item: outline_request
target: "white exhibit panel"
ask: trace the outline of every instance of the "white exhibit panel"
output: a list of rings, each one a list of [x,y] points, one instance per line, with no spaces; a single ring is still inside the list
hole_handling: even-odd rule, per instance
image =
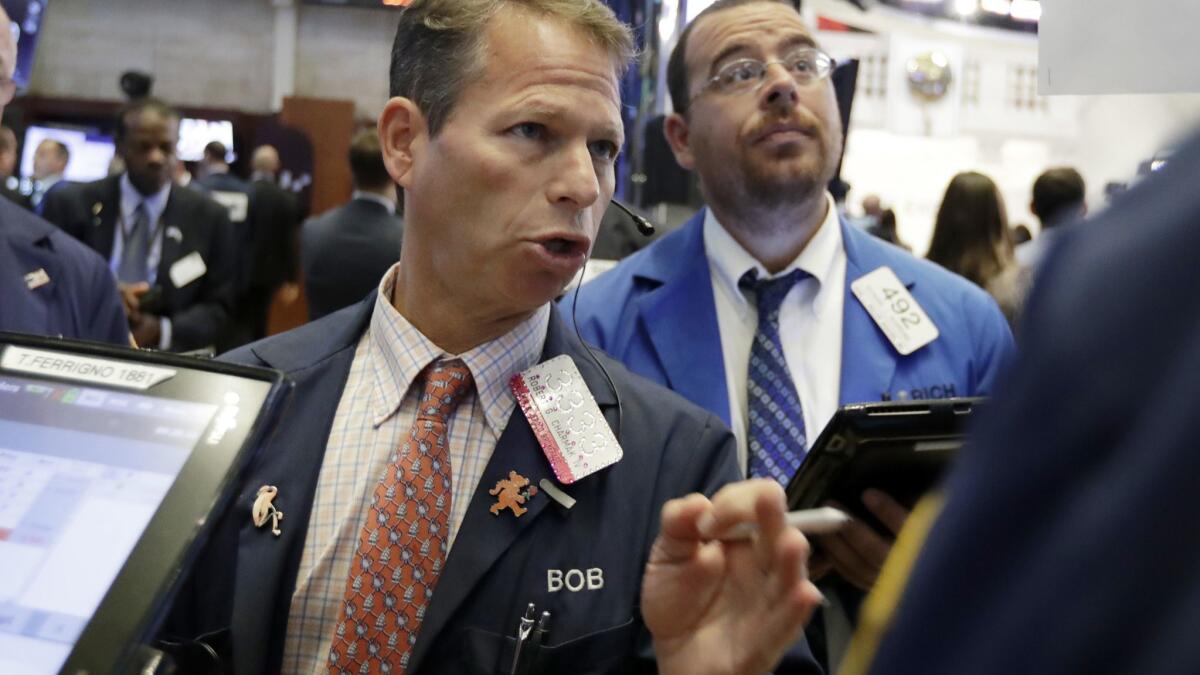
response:
[[[1200,61],[1200,42],[1195,35],[1200,22],[1200,2],[1188,0],[1054,0],[1044,2],[1039,29],[1039,89],[1042,94],[1127,94],[1200,92],[1200,70],[1194,66]]]

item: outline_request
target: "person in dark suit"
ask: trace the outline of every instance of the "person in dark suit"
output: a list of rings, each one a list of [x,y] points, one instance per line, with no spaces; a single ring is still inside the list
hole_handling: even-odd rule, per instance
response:
[[[271,145],[257,147],[252,155],[251,209],[248,221],[249,251],[242,273],[245,282],[237,305],[235,321],[237,333],[236,339],[230,346],[237,346],[266,336],[269,307],[276,292],[286,285],[294,288],[298,275],[298,252],[299,206],[295,194],[281,188],[277,182],[280,163],[278,153]]]
[[[30,196],[30,201],[35,212],[40,215],[42,211],[42,203],[47,193],[66,186],[64,175],[70,159],[70,152],[68,147],[60,141],[50,138],[46,138],[41,141],[35,150],[33,161],[33,191]]]
[[[1200,454],[1196,451],[1195,421],[1200,411],[1200,281],[1194,255],[1200,244],[1200,194],[1193,188],[1200,169],[1200,137],[1195,137],[1171,157],[1166,167],[1118,198],[1092,222],[1065,230],[1048,254],[1027,305],[1021,355],[946,483],[941,513],[932,501],[912,532],[903,532],[910,554],[889,561],[880,584],[892,591],[867,600],[873,621],[855,637],[856,667],[845,672],[948,674],[1200,673],[1200,649],[1193,635],[1200,612],[1200,540],[1195,531],[1195,502],[1200,490]]]
[[[199,164],[199,177],[195,179],[194,185],[205,192],[228,210],[230,220],[239,236],[234,237],[239,242],[250,240],[244,231],[251,209],[251,189],[248,183],[232,173],[227,160],[228,148],[219,141],[211,141],[204,147],[202,158]]]
[[[12,203],[0,200],[0,330],[114,343],[129,346],[130,334],[115,280],[104,261],[93,251],[47,222]]]
[[[5,198],[23,208],[29,210],[33,208],[28,195],[24,195],[14,187],[16,179],[13,175],[16,168],[17,156],[17,141],[15,133],[9,127],[0,127],[0,196]],[[12,89],[15,95],[15,84]],[[9,184],[11,179],[13,185]]]
[[[130,336],[115,281],[103,260],[92,251],[50,224],[14,204],[0,199],[0,330],[106,342],[129,345]],[[0,79],[9,84],[16,65],[16,47],[6,12],[0,7]],[[13,97],[13,87],[0,83],[0,114]]]
[[[310,321],[357,302],[378,285],[384,273],[399,259],[403,234],[403,219],[397,215],[396,189],[384,165],[377,133],[365,130],[354,137],[349,150],[349,161],[354,182],[354,192],[350,202],[305,222],[301,229],[302,261]]]
[[[800,533],[785,526],[782,488],[764,480],[717,487],[735,478],[731,434],[713,417],[591,352],[563,327],[551,302],[580,268],[612,192],[623,131],[618,82],[633,51],[632,34],[600,0],[505,2],[488,13],[489,0],[418,0],[401,12],[393,51],[391,97],[378,121],[385,166],[407,194],[407,238],[400,258],[372,294],[356,306],[234,352],[229,360],[274,366],[290,374],[296,393],[277,429],[236,490],[235,505],[220,519],[176,604],[170,628],[177,637],[205,640],[235,673],[327,672],[457,673],[461,672],[690,673],[762,673],[797,634],[819,598],[805,576],[806,543]],[[623,459],[571,482],[543,453],[575,452],[521,412],[509,379],[540,361],[551,379],[528,379],[532,392],[559,391],[566,406],[594,399],[600,410],[578,423],[610,425],[623,445]],[[255,526],[250,515],[264,493],[286,514],[279,536]],[[543,632],[519,648],[514,635],[529,603],[551,614]],[[728,526],[741,523],[758,526],[750,540],[719,541]],[[540,490],[515,493],[526,482]]]
[[[193,189],[173,185],[170,177],[178,136],[179,114],[160,101],[148,98],[133,101],[119,110],[115,141],[127,171],[92,183],[75,185],[50,193],[44,202],[44,217],[107,258],[118,279],[130,325],[138,346],[183,351],[212,347],[229,320],[234,286],[234,260],[229,219],[224,208]]]

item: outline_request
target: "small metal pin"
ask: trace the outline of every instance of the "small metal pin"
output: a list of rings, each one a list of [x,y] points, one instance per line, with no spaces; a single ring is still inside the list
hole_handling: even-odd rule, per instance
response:
[[[281,535],[281,530],[278,525],[279,521],[283,519],[284,513],[273,505],[273,500],[278,494],[278,490],[275,486],[265,485],[258,490],[252,510],[252,522],[256,527],[261,528],[270,520],[272,533],[277,537]]]
[[[508,478],[499,480],[493,488],[489,490],[489,494],[497,497],[497,501],[489,509],[493,515],[499,515],[505,508],[510,509],[517,518],[522,515],[528,510],[521,505],[537,494],[537,488],[530,485],[529,479],[522,476],[515,471],[509,471]]]

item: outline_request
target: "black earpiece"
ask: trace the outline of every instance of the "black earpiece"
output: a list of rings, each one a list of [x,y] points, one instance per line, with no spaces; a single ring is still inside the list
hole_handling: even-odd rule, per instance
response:
[[[616,199],[610,199],[611,204],[615,206],[633,220],[640,234],[646,237],[650,237],[654,235],[656,230],[653,224],[643,217],[635,213],[628,207]]]

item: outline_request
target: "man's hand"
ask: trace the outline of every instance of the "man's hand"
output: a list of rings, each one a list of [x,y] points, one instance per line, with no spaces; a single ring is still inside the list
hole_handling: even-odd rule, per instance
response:
[[[869,591],[873,586],[891,549],[895,536],[903,526],[909,514],[908,510],[882,491],[870,489],[862,494],[863,505],[892,532],[893,537],[883,538],[868,524],[855,520],[843,527],[838,533],[821,537],[819,554],[815,555],[812,565],[814,578],[819,578],[828,571],[833,571],[863,591]],[[835,508],[844,508],[832,503]]]
[[[150,290],[150,285],[146,282],[140,282],[131,284],[127,283],[119,282],[118,287],[124,309],[131,326],[134,326],[140,317],[140,297]]]
[[[822,597],[807,577],[808,543],[800,532],[785,525],[785,493],[775,481],[753,480],[732,484],[719,491],[711,501],[698,493],[671,501],[663,506],[661,531],[650,554],[643,581],[641,610],[652,635],[660,673],[716,674],[761,673],[771,669],[800,634]],[[732,526],[744,522],[757,523],[758,533],[748,540],[724,542],[715,539]]]
[[[137,323],[131,326],[132,335],[136,345],[142,348],[157,348],[161,338],[161,324],[158,316],[150,314],[139,313]]]

